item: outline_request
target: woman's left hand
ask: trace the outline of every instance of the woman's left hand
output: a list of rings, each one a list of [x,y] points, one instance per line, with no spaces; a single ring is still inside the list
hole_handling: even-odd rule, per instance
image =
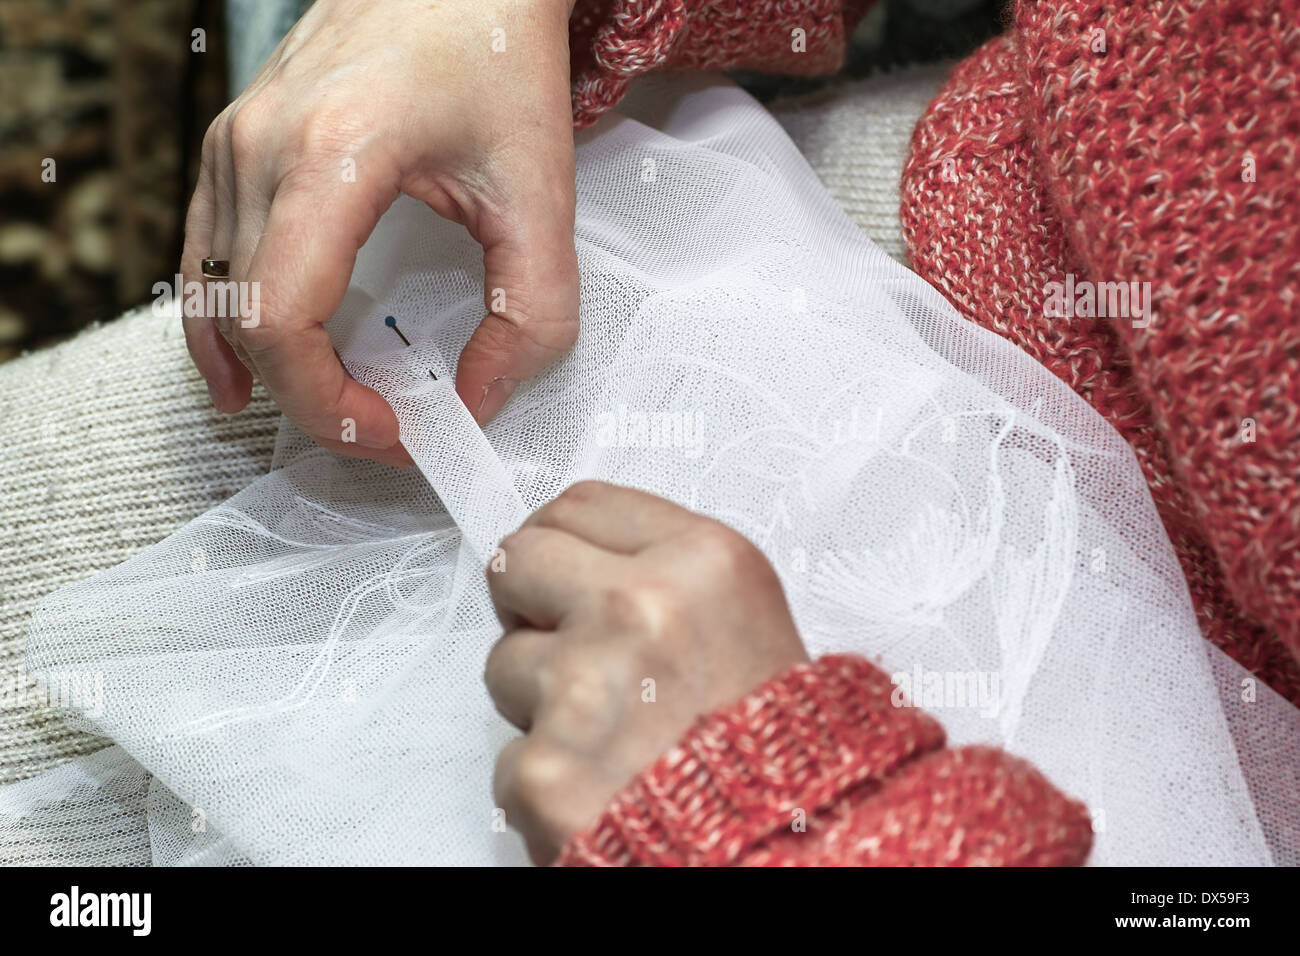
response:
[[[532,515],[517,532],[505,539],[488,572],[490,590],[505,633],[487,658],[485,681],[500,713],[526,733],[505,747],[498,758],[494,787],[497,804],[524,837],[534,862],[550,863],[571,835],[594,822],[617,792],[675,743],[699,717],[733,702],[791,665],[808,660],[775,572],[758,548],[728,527],[647,493],[597,482],[581,482]]]

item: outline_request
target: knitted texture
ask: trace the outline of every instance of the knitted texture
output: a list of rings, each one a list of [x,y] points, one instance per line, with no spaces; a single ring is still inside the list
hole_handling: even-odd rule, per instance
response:
[[[904,262],[907,255],[899,218],[901,174],[914,127],[952,68],[952,64],[937,64],[906,68],[805,95],[778,99],[768,107],[817,173],[823,184],[860,228],[891,257]]]
[[[115,566],[237,492],[269,468],[279,416],[259,386],[248,409],[234,417],[217,415],[187,354],[180,324],[142,309],[61,345],[0,365],[0,413],[6,426],[0,434],[0,681],[5,706],[0,708],[0,784],[33,776],[66,759],[105,747],[105,740],[71,729],[60,717],[25,692],[23,649],[28,617],[42,598],[65,585]]]
[[[834,72],[842,63],[846,40],[873,0],[619,0],[577,0],[570,24],[571,88],[575,126],[584,127],[619,102],[636,76],[661,67],[701,70],[754,69],[803,76]]]
[[[1300,698],[1300,496],[1300,328],[1294,290],[1300,271],[1300,231],[1289,211],[1300,198],[1297,1],[1273,3],[1019,4],[1014,33],[991,42],[956,71],[916,131],[904,177],[902,220],[914,266],[967,317],[1009,338],[1061,377],[1112,422],[1134,448],[1177,552],[1207,637],[1296,703]],[[1046,286],[1069,276],[1094,282],[1150,282],[1153,319],[1048,315]]]
[[[562,865],[1072,865],[1082,864],[1091,846],[1091,823],[1083,806],[1064,797],[1028,764],[991,748],[943,749],[944,734],[938,723],[918,709],[893,704],[894,686],[883,672],[858,656],[833,655],[785,671],[736,704],[700,719],[680,742],[617,796],[597,823],[568,841],[557,862]]]

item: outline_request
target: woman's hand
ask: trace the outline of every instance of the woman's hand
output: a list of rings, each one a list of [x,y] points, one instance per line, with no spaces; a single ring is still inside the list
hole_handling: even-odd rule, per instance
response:
[[[398,464],[410,461],[398,442],[397,420],[384,399],[347,376],[322,325],[341,303],[359,247],[400,192],[424,201],[442,216],[462,223],[484,248],[486,316],[460,357],[456,390],[480,422],[495,414],[518,382],[535,374],[570,348],[577,335],[578,289],[573,237],[575,190],[567,41],[571,0],[317,0],[244,91],[212,124],[205,139],[199,181],[188,213],[182,270],[187,280],[199,280],[201,258],[229,259],[232,280],[260,283],[257,323],[186,318],[189,349],[220,411],[235,412],[248,402],[252,379],[240,355],[288,416],[328,448]],[[342,442],[344,418],[355,422],[356,445]]]
[[[497,760],[495,795],[509,822],[523,833],[534,862],[551,862],[571,835],[593,822],[618,791],[668,749],[703,715],[739,699],[758,685],[806,657],[775,571],[757,548],[726,526],[647,493],[597,482],[581,482],[532,515],[516,533],[505,539],[488,572],[491,594],[506,633],[489,654],[485,680],[499,712],[527,734],[505,747]]]

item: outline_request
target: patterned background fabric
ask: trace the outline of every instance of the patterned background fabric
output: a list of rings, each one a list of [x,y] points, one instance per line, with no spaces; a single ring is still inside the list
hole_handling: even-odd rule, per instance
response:
[[[203,131],[225,101],[225,71],[220,3],[216,0],[5,0],[0,9],[0,210],[0,361],[59,338],[149,298],[151,285],[175,270],[189,185],[194,180]],[[193,30],[201,28],[204,52],[192,52]],[[53,182],[42,181],[47,159],[54,159]]]

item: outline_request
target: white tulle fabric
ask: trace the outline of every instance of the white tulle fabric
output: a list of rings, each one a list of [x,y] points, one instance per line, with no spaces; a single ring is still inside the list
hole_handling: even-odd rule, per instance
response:
[[[391,400],[419,470],[403,473],[330,455],[284,426],[272,473],[128,563],[53,595],[33,618],[26,656],[31,672],[88,671],[104,675],[103,714],[82,721],[118,745],[0,792],[0,856],[31,861],[129,863],[521,863],[526,857],[493,805],[490,782],[495,755],[514,732],[494,713],[480,676],[498,628],[487,598],[484,568],[501,536],[578,478],[598,478],[647,489],[727,522],[760,545],[777,569],[810,652],[859,652],[908,677],[972,675],[998,690],[996,705],[926,701],[957,743],[990,742],[1026,757],[1095,815],[1094,864],[1254,864],[1296,861],[1297,712],[1200,638],[1182,577],[1130,449],[1078,396],[1010,344],[962,320],[932,288],[880,252],[839,210],[774,121],[742,91],[714,80],[676,80],[645,88],[636,119],[611,115],[579,139],[577,244],[582,274],[582,333],[574,352],[520,391],[483,434],[452,392],[454,360],[483,312],[481,252],[465,233],[408,199],[391,209],[360,256],[352,289],[329,329],[350,371]],[[393,314],[410,348],[384,323]]]

